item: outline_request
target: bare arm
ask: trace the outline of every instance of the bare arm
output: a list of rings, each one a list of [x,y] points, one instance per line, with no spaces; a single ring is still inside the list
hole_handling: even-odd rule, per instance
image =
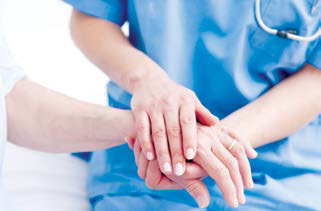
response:
[[[133,125],[134,121],[130,111],[126,111],[95,105],[79,101],[50,90],[28,80],[21,80],[16,85],[6,98],[7,113],[8,119],[8,137],[10,141],[18,145],[41,151],[54,152],[72,152],[91,151],[104,149],[123,144],[124,137],[128,135],[134,135]]]
[[[93,17],[74,10],[71,21],[71,30],[74,41],[84,54],[116,83],[133,95],[131,106],[135,119],[137,131],[137,139],[141,144],[143,152],[147,159],[152,160],[157,156],[161,169],[165,173],[171,173],[173,168],[178,176],[185,172],[186,163],[185,158],[191,159],[195,156],[197,143],[196,136],[196,119],[205,125],[214,125],[218,120],[200,103],[198,99],[192,91],[175,83],[174,81],[170,80],[165,71],[142,52],[133,47],[121,30],[119,26],[109,21]]]
[[[72,38],[81,51],[96,65],[114,81],[123,88],[129,92],[132,93],[138,83],[147,80],[158,79],[158,80],[167,78],[167,74],[155,63],[143,53],[132,46],[124,34],[119,26],[111,22],[102,19],[96,18],[74,10],[72,14],[71,23],[70,23]]]
[[[253,147],[258,147],[281,139],[293,133],[297,130],[302,127],[318,115],[321,111],[321,71],[309,65],[306,65],[297,73],[280,83],[258,99],[238,110],[222,120],[222,123],[227,125],[232,128],[245,139],[250,141]]]

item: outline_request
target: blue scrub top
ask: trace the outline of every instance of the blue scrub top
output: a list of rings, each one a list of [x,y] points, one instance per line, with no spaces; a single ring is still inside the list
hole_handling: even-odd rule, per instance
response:
[[[206,0],[200,1],[186,0],[64,0],[82,12],[121,25],[128,21],[130,30],[129,39],[134,46],[145,53],[162,67],[174,81],[193,90],[204,105],[213,113],[221,118],[254,100],[284,79],[295,73],[307,62],[321,70],[321,39],[311,42],[299,42],[281,38],[268,34],[259,27],[256,21],[254,11],[255,0]],[[289,137],[274,143],[259,148],[259,157],[251,162],[255,189],[246,191],[247,204],[239,207],[240,210],[321,210],[321,119],[319,115],[315,120]],[[196,205],[184,191],[156,191],[146,188],[143,181],[137,177],[136,169],[132,152],[125,145],[105,151],[94,152],[90,163],[89,180],[89,194],[95,210],[156,210],[162,208],[177,210],[188,210]],[[299,35],[306,36],[312,35],[320,27],[321,11],[321,0],[261,0],[262,17],[267,26],[278,29],[295,29]],[[109,105],[119,108],[129,109],[131,96],[111,81],[108,86]],[[210,209],[228,209],[212,179],[204,180],[210,189],[211,199]]]

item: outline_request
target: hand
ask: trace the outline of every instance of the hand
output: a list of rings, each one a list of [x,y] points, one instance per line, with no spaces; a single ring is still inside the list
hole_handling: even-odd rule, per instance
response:
[[[253,185],[251,177],[250,165],[247,159],[247,155],[252,158],[256,157],[257,153],[252,149],[251,145],[227,128],[222,126],[220,123],[215,126],[211,127],[198,126],[198,153],[194,160],[197,163],[203,168],[195,168],[194,169],[194,178],[197,178],[195,174],[201,177],[207,176],[202,169],[204,169],[214,179],[221,190],[224,198],[230,206],[234,207],[238,206],[238,203],[244,203],[245,201],[243,188],[243,184],[250,189]],[[134,151],[135,153],[136,165],[138,165],[138,173],[141,178],[146,178],[146,171],[148,163],[144,156],[138,156],[141,150],[140,145],[135,142]],[[154,183],[158,184],[156,179],[152,177],[148,183]],[[235,140],[239,142],[234,143],[231,149],[227,150]],[[133,147],[133,141],[129,142],[130,147]],[[188,171],[183,175],[189,174]]]
[[[253,188],[253,182],[251,176],[251,171],[247,155],[252,157],[256,156],[256,152],[251,148],[249,144],[241,143],[239,138],[229,130],[223,127],[219,123],[218,125],[212,127],[198,126],[198,149],[197,154],[193,161],[198,164],[207,172],[209,176],[213,178],[221,191],[226,202],[233,207],[237,207],[239,203],[245,203],[244,191],[243,186],[249,188]]]
[[[208,206],[210,197],[206,186],[202,183],[201,178],[207,176],[206,172],[199,166],[194,163],[187,163],[186,170],[183,176],[178,176],[170,175],[166,176],[161,173],[159,166],[157,161],[148,161],[141,151],[140,145],[138,141],[134,142],[133,138],[129,142],[129,147],[134,148],[135,160],[138,167],[138,175],[143,179],[145,179],[146,186],[151,189],[156,190],[176,190],[185,189],[196,201],[200,208],[204,208]]]
[[[131,103],[132,110],[135,118],[137,129],[137,133],[136,138],[140,143],[144,154],[148,160],[153,160],[155,157],[154,147],[156,152],[158,162],[162,172],[165,174],[171,174],[174,165],[175,175],[182,175],[186,167],[186,159],[190,160],[194,158],[197,150],[197,120],[203,124],[209,126],[218,122],[218,119],[209,112],[200,102],[192,91],[177,84],[167,78],[162,80],[158,78],[155,80],[148,80],[136,85],[133,91],[133,97]]]

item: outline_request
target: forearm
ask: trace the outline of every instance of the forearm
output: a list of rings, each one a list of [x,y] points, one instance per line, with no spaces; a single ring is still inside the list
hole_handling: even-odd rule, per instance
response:
[[[283,138],[291,134],[303,126],[314,118],[321,112],[321,71],[314,68],[312,66],[306,65],[302,70],[282,82],[256,100],[233,113],[221,121],[232,129],[233,129],[243,137],[250,141],[253,147],[258,147]]]
[[[133,47],[123,33],[120,27],[108,21],[93,17],[74,10],[71,20],[71,31],[73,39],[76,44],[87,57],[97,66],[102,70],[114,81],[119,85],[131,93],[132,93],[135,87],[143,80],[167,78],[167,74],[154,62],[146,55]]]
[[[15,87],[6,98],[8,123],[8,139],[12,142],[18,145],[42,151],[55,152],[72,152],[91,151],[104,149],[119,145],[124,143],[123,138],[129,135],[134,135],[133,124],[133,119],[130,111],[125,111],[91,104],[79,101],[65,96],[45,88],[27,80],[24,80],[17,83]]]

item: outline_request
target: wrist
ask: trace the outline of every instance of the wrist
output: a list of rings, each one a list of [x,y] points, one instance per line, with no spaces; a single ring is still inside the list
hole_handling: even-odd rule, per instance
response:
[[[135,137],[134,122],[134,118],[130,110],[123,110],[112,108],[105,107],[100,110],[100,116],[96,122],[96,127],[95,125],[96,131],[97,139],[101,140],[104,142],[111,142],[107,144],[116,146],[125,143],[124,138],[128,136]]]
[[[161,81],[168,80],[169,80],[169,78],[166,72],[157,64],[145,56],[137,67],[134,67],[132,71],[125,73],[127,74],[123,77],[126,82],[127,80],[127,82],[129,89],[128,91],[132,94],[138,89],[143,86],[147,83],[151,83],[153,84]]]

